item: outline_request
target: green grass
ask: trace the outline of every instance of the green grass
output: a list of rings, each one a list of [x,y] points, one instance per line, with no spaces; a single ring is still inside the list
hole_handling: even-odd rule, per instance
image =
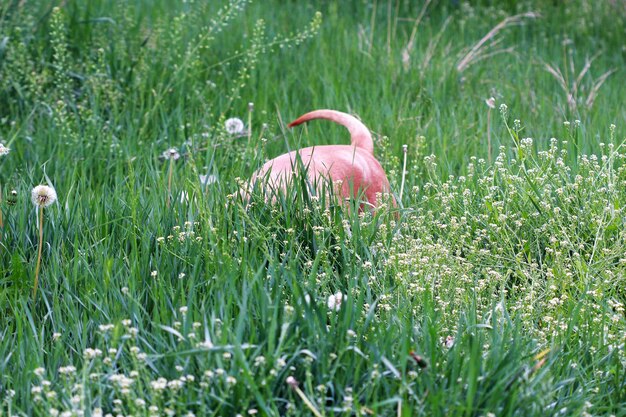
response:
[[[77,1],[57,2],[11,0],[0,4],[0,142],[12,150],[0,158],[2,226],[0,233],[0,416],[7,415],[179,415],[325,415],[462,416],[626,415],[626,314],[626,172],[623,40],[626,12],[621,2],[474,2],[473,6],[440,0],[429,2],[417,26],[424,3],[399,1],[283,2],[276,0],[224,3],[193,1]],[[355,112],[376,135],[375,151],[398,194],[402,175],[402,144],[409,145],[406,184],[400,208],[361,214],[308,197],[304,184],[294,184],[290,194],[270,206],[257,196],[244,208],[237,194],[240,184],[269,157],[309,144],[347,143],[347,132],[327,122],[317,122],[289,131],[285,123],[316,107]],[[30,189],[41,182],[55,186],[59,200],[44,211],[43,257],[38,294],[32,294],[39,235],[37,212],[30,201]],[[473,46],[506,17],[533,11],[483,44],[482,58],[459,71],[458,66]],[[251,135],[232,136],[222,127],[229,116],[243,119]],[[173,162],[171,196],[168,192],[170,162],[160,156],[173,146],[183,157]],[[344,294],[338,310],[327,306],[330,295]],[[201,185],[199,175],[214,174],[216,183]],[[285,382],[291,375],[298,381],[298,391]],[[406,49],[415,26],[414,45]],[[556,79],[561,72],[567,92]],[[494,110],[484,102],[494,96]]]

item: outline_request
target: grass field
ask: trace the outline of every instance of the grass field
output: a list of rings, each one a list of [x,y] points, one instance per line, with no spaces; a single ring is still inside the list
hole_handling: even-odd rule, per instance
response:
[[[0,144],[0,196],[0,416],[281,416],[583,416],[626,415],[626,168],[625,7],[621,1],[412,1],[398,0],[221,2],[152,0],[29,1],[7,0],[0,3]],[[267,159],[301,146],[349,142],[345,129],[325,121],[289,130],[286,123],[316,107],[356,113],[375,134],[375,153],[387,172],[399,205],[366,214],[310,198],[302,184],[294,184],[293,194],[271,206],[257,198],[245,208],[236,190]],[[55,187],[58,201],[41,210],[31,203],[31,189],[40,183]],[[230,134],[223,124],[234,116],[246,124],[242,134]],[[403,145],[407,145],[406,176],[401,200]]]

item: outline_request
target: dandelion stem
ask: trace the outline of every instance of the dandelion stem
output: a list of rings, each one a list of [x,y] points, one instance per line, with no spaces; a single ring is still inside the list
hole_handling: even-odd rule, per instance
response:
[[[314,404],[310,401],[306,395],[299,387],[295,386],[293,387],[295,391],[300,397],[304,403],[316,417],[322,417],[321,413],[318,411]]]
[[[407,145],[403,145],[403,166],[401,182],[400,194],[399,197],[400,201],[402,201],[404,187],[406,174],[407,153]]]
[[[3,219],[2,204],[2,187],[0,183],[0,242],[2,239],[2,234],[4,227]]]
[[[43,240],[43,206],[39,206],[39,244],[37,262],[36,266],[34,283],[33,292],[33,297],[36,296],[38,285],[38,277],[40,269],[41,263],[42,254]]]
[[[491,139],[490,118],[491,108],[488,108],[487,121],[487,132],[488,152],[488,161],[490,165],[491,163],[492,154]]]
[[[252,128],[252,124],[251,126],[252,120],[252,115],[253,107],[254,109],[253,103],[249,103],[248,108],[248,129],[247,131],[248,147],[249,150],[251,144]]]
[[[171,191],[172,178],[173,174],[173,170],[174,158],[170,158],[169,161],[168,183],[168,190],[167,194],[166,207],[168,208],[170,207]]]

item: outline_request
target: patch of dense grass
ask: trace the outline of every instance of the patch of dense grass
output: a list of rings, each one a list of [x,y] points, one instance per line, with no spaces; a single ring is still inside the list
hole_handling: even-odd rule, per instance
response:
[[[623,415],[626,404],[625,370],[626,176],[624,141],[624,6],[618,2],[577,1],[565,4],[537,1],[469,4],[443,1],[259,2],[98,1],[61,3],[8,1],[0,6],[0,142],[11,150],[0,158],[0,323],[0,415],[344,415]],[[271,206],[258,199],[244,209],[237,193],[239,186],[265,159],[304,145],[347,142],[343,129],[320,121],[289,133],[283,123],[315,107],[355,112],[377,134],[375,151],[399,193],[403,143],[408,145],[407,185],[399,208],[359,214],[308,196],[304,184],[294,184],[291,195]],[[56,188],[59,202],[45,210],[43,255],[38,294],[32,294],[39,235],[37,212],[29,200],[32,186],[48,182]],[[228,117],[241,117],[247,126],[241,134],[231,135],[223,125]],[[182,157],[167,160],[170,147]],[[211,175],[216,181],[200,182],[199,175]]]

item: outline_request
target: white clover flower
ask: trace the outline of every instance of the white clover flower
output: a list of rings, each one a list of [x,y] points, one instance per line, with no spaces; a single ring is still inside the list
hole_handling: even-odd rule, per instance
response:
[[[170,148],[163,152],[162,155],[163,158],[166,159],[178,160],[180,157],[180,155],[177,149],[175,148]]]
[[[179,308],[180,313],[184,315],[185,314],[188,312],[188,308],[187,306],[183,306]]]
[[[230,134],[235,135],[243,133],[245,129],[245,126],[242,120],[238,118],[230,118],[225,121],[225,130]]]
[[[344,297],[341,291],[329,296],[327,303],[328,309],[331,310],[339,311]]]
[[[489,108],[494,109],[495,107],[495,99],[494,97],[490,97],[490,98],[485,100],[485,102]]]
[[[10,151],[10,149],[6,147],[1,143],[0,144],[0,156],[8,155]]]
[[[31,194],[31,199],[34,205],[41,207],[46,207],[54,203],[57,198],[56,190],[52,187],[44,185],[38,185],[32,189]]]

